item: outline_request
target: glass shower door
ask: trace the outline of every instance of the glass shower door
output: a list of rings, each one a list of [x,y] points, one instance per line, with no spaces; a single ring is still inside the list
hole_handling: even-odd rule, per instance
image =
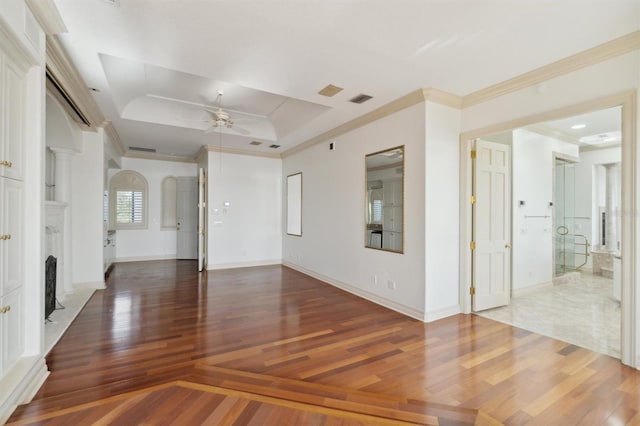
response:
[[[554,234],[555,244],[554,256],[555,264],[555,275],[557,276],[575,270],[575,254],[576,252],[575,241],[575,166],[573,163],[560,159],[555,159],[555,181],[554,218],[555,230]]]

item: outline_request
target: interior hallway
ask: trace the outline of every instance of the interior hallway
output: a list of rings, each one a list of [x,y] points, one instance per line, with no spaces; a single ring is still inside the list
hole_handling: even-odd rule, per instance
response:
[[[299,424],[313,418],[320,424],[391,424],[491,424],[493,420],[506,424],[581,424],[637,424],[640,420],[640,371],[624,366],[617,359],[475,315],[459,315],[425,324],[366,301],[283,266],[221,270],[200,275],[191,261],[159,261],[117,264],[107,282],[107,289],[97,291],[46,359],[52,373],[31,403],[17,408],[10,422],[85,424],[102,421],[118,424],[186,420],[192,425],[214,421],[218,424]]]
[[[518,297],[514,297],[509,305],[479,313],[481,316],[561,340],[601,353],[620,358],[621,334],[621,312],[620,303],[614,300],[612,296],[613,280],[585,272],[580,272],[580,278],[572,282],[540,288]]]

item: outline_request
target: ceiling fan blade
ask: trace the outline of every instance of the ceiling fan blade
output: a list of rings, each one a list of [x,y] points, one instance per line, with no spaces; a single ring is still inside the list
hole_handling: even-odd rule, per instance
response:
[[[218,115],[218,110],[216,110],[204,108],[203,110],[209,114],[210,114],[213,119],[215,120],[219,120],[220,118],[219,113]]]

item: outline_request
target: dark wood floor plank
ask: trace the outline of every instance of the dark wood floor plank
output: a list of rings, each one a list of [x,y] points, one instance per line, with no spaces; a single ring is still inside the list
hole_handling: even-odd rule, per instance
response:
[[[201,424],[213,420],[249,424],[287,424],[291,421],[318,422],[322,424],[354,424],[367,408],[381,419],[429,424],[514,424],[553,424],[553,419],[565,419],[572,424],[639,423],[640,373],[605,355],[473,315],[457,315],[426,324],[381,307],[283,266],[271,266],[196,273],[194,261],[156,261],[118,264],[109,276],[106,290],[97,291],[47,358],[51,374],[32,402],[17,409],[10,421],[21,421],[50,415],[50,422],[73,420],[73,424],[90,424],[105,418],[119,422],[118,408],[131,419],[156,422],[168,417]],[[247,392],[257,398],[270,396],[286,403],[341,410],[349,416],[335,417],[308,409],[286,412],[268,403],[242,397],[212,395],[197,389],[156,388],[178,382]],[[150,391],[141,401],[124,408],[110,398]],[[95,404],[82,415],[72,410],[84,404]],[[189,418],[179,409],[186,403],[194,405]]]

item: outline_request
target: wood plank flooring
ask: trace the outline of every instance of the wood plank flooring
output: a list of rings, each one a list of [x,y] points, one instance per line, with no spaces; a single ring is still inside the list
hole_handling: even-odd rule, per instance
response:
[[[46,360],[52,373],[31,403],[18,408],[9,421],[19,424],[108,424],[134,419],[133,424],[389,424],[475,424],[538,425],[617,424],[640,425],[640,373],[607,356],[473,315],[457,315],[427,325],[363,300],[280,265],[197,273],[193,261],[161,261],[117,264],[103,291],[97,291]]]

